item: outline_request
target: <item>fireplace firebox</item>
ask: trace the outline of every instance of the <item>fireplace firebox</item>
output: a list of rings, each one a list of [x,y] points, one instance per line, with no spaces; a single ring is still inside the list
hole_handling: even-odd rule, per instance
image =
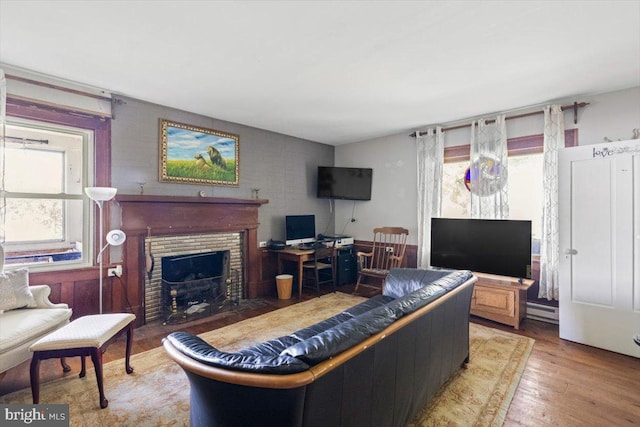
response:
[[[181,323],[209,316],[221,310],[228,301],[231,294],[230,286],[234,285],[233,275],[230,275],[229,267],[230,251],[218,251],[214,252],[199,253],[162,257],[161,313],[164,324],[172,324]]]

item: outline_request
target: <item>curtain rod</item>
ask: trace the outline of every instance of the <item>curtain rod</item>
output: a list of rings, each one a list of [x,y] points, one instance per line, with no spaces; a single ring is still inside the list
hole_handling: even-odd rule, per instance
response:
[[[14,142],[16,142],[25,144],[49,144],[49,140],[43,139],[35,139],[19,137],[10,136],[6,135],[4,139],[10,139]]]
[[[577,114],[578,108],[586,107],[590,103],[582,102],[574,102],[573,104],[569,105],[562,106],[561,108],[564,112],[564,110],[573,109],[574,113],[574,124],[577,124]],[[542,114],[545,112],[543,111],[536,111],[527,113],[506,117],[505,120],[509,120]],[[443,128],[442,131],[446,131],[470,127],[471,123],[459,125]],[[422,136],[426,134],[426,131],[416,131],[409,135],[410,136],[415,138],[418,135]],[[496,120],[487,120],[486,123],[494,123]]]

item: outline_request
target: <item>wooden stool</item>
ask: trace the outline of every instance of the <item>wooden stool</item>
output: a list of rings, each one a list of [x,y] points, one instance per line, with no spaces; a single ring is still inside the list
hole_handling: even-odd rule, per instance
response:
[[[100,407],[104,409],[108,406],[108,400],[104,397],[103,382],[103,369],[102,356],[108,346],[118,338],[122,333],[127,332],[125,367],[127,374],[131,374],[133,370],[129,363],[133,337],[133,323],[136,315],[125,313],[91,315],[78,318],[67,325],[40,339],[29,348],[33,355],[30,367],[30,374],[33,403],[39,404],[39,369],[40,361],[47,359],[80,356],[82,365],[79,377],[83,378],[86,373],[85,357],[90,356],[94,366],[96,375],[100,400]]]

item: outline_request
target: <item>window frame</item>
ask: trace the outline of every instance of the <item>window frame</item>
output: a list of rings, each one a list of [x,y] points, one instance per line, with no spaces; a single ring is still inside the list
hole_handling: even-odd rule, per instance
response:
[[[93,158],[89,157],[89,161],[93,161],[93,176],[87,176],[86,186],[103,186],[107,187],[111,185],[111,157],[110,153],[111,145],[111,119],[109,118],[76,111],[53,105],[49,105],[8,95],[7,100],[7,121],[14,119],[19,123],[20,119],[48,124],[82,129],[93,133]],[[99,251],[99,227],[94,225],[98,217],[97,206],[87,198],[83,196],[83,209],[89,210],[89,232],[90,240],[83,249],[87,251],[87,256],[83,262],[40,265],[29,266],[35,271],[50,271],[83,268],[96,265],[95,255]],[[109,230],[108,226],[110,215],[109,203],[103,206],[103,230]]]
[[[35,153],[39,151],[61,154],[61,186],[65,188],[66,182],[67,165],[73,164],[81,168],[82,179],[85,184],[93,182],[88,173],[93,171],[86,163],[88,159],[93,159],[94,139],[93,132],[87,129],[75,128],[49,123],[36,122],[32,120],[20,119],[13,117],[8,117],[7,122],[8,127],[22,128],[36,131],[50,132],[76,136],[81,139],[82,147],[82,156],[80,165],[77,161],[70,163],[69,154],[74,148],[54,144],[45,148],[34,148],[38,146],[26,146],[20,149],[31,150]],[[69,215],[69,206],[67,202],[81,201],[84,193],[82,191],[75,193],[64,191],[57,193],[26,191],[12,191],[6,190],[6,196],[7,200],[13,199],[52,200],[63,202],[63,210],[62,239],[42,239],[35,241],[22,241],[6,242],[6,251],[14,253],[27,253],[42,250],[45,255],[53,246],[65,245],[70,246],[73,242],[69,238],[68,232],[75,221]],[[81,242],[90,242],[90,233],[86,232],[82,224],[80,230],[76,225],[75,229],[81,233],[72,233],[76,236],[81,236]],[[82,217],[88,217],[88,209],[82,205]],[[7,149],[14,148],[7,145]]]
[[[537,134],[520,137],[512,138],[507,139],[508,157],[530,154],[537,154],[543,152],[543,148],[544,134]],[[465,161],[470,161],[470,144],[447,147],[444,148],[444,163],[449,163]],[[569,129],[565,131],[565,147],[578,146],[578,129]]]
[[[543,134],[525,136],[512,138],[507,139],[508,157],[512,157],[531,154],[538,154],[543,153],[544,138]],[[452,163],[457,162],[470,161],[470,144],[447,147],[444,148],[444,163]],[[572,147],[578,145],[578,129],[567,129],[565,132],[565,147]],[[540,256],[538,255],[533,255],[534,262],[537,262]]]

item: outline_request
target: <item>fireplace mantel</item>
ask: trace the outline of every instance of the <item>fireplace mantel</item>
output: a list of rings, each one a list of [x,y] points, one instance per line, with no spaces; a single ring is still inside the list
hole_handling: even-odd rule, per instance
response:
[[[224,232],[242,232],[245,255],[244,266],[247,296],[253,298],[260,296],[259,282],[261,267],[261,259],[257,240],[258,208],[269,201],[265,199],[248,199],[146,195],[117,195],[115,201],[119,204],[122,214],[121,228],[127,234],[123,254],[123,271],[127,286],[128,298],[133,304],[132,297],[137,303],[138,318],[143,318],[142,304],[144,299],[145,249],[145,237],[149,234],[159,236],[199,233]],[[116,301],[123,300],[124,295],[114,295]]]
[[[269,201],[265,199],[246,199],[143,195],[118,195],[115,199],[122,208],[122,229],[129,234],[147,233],[147,227],[151,227],[152,234],[174,234],[196,232],[225,231],[242,231],[258,227],[258,208]],[[203,221],[206,217],[210,221]]]
[[[130,203],[150,203],[154,202],[163,203],[185,203],[208,204],[229,204],[252,205],[256,205],[257,206],[268,203],[268,199],[250,199],[228,198],[204,197],[176,196],[154,195],[134,195],[120,194],[116,196],[115,200]]]

